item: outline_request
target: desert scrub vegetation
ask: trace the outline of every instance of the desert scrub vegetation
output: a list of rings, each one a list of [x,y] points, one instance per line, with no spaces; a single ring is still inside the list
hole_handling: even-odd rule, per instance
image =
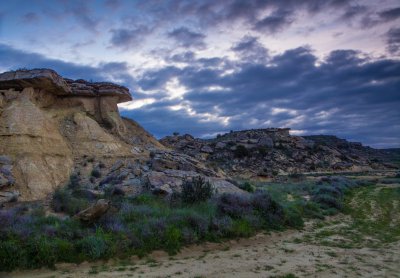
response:
[[[207,241],[220,241],[224,239],[250,236],[260,231],[281,230],[287,228],[302,228],[304,218],[323,217],[330,209],[338,210],[336,204],[317,197],[321,195],[332,196],[338,203],[343,202],[347,188],[361,186],[352,181],[332,178],[319,184],[307,184],[303,187],[293,186],[279,188],[275,186],[258,187],[255,193],[215,195],[210,184],[201,179],[195,179],[183,187],[183,193],[178,196],[178,200],[144,193],[134,197],[111,194],[107,191],[101,196],[97,196],[73,186],[58,190],[53,197],[52,208],[57,212],[63,213],[63,217],[46,216],[44,210],[25,203],[10,209],[0,209],[0,271],[8,271],[18,268],[26,268],[53,267],[56,262],[70,262],[77,263],[87,260],[107,259],[113,257],[125,258],[133,255],[144,256],[155,249],[162,249],[173,255],[185,245]],[[99,219],[93,223],[81,223],[72,216],[96,201],[99,198],[107,198],[111,203],[111,208]],[[309,202],[302,197],[303,192],[312,196]],[[286,197],[289,193],[293,196],[289,202]],[[335,188],[329,190],[325,186]]]

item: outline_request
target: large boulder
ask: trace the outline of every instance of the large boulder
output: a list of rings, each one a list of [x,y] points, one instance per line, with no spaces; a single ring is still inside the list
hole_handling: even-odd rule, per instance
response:
[[[78,213],[73,217],[83,222],[93,222],[100,218],[100,217],[106,213],[110,206],[110,201],[104,199],[100,199],[94,204],[88,208]]]

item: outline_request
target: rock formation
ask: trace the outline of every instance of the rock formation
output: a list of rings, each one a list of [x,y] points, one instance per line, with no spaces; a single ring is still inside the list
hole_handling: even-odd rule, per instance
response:
[[[47,69],[37,69],[35,70],[22,70],[0,74],[0,152],[8,165],[2,167],[0,180],[3,186],[15,184],[14,189],[20,192],[22,200],[28,200],[42,198],[53,191],[59,185],[66,182],[73,170],[74,163],[81,159],[83,155],[101,158],[131,157],[142,159],[144,155],[137,150],[141,145],[135,145],[136,149],[126,141],[135,136],[129,128],[133,123],[124,120],[119,116],[117,103],[132,100],[127,88],[109,83],[91,83],[81,80],[73,81],[68,79],[64,79],[54,71]],[[153,137],[147,137],[145,141],[152,146],[162,147]],[[11,173],[13,178],[9,180]]]
[[[74,80],[63,78],[51,69],[15,70],[0,75],[0,203],[17,199],[22,200],[35,200],[44,198],[58,187],[67,184],[71,176],[78,178],[82,186],[89,191],[113,187],[117,191],[132,195],[140,192],[148,185],[156,191],[163,186],[176,188],[179,183],[179,178],[169,179],[169,183],[155,182],[153,169],[162,175],[169,176],[163,170],[181,170],[180,177],[194,175],[189,171],[216,178],[216,173],[199,166],[189,166],[185,164],[187,159],[178,154],[169,155],[168,150],[134,121],[120,117],[117,104],[132,100],[129,90],[125,87],[105,82],[88,82],[84,80]],[[191,159],[190,165],[201,165],[196,159]],[[157,157],[151,157],[150,152],[156,150]]]
[[[231,132],[210,140],[196,139],[190,135],[169,136],[158,141],[133,120],[120,117],[117,104],[132,100],[129,90],[125,87],[110,83],[65,79],[51,69],[15,70],[0,74],[0,204],[17,200],[27,201],[43,199],[59,187],[67,184],[76,191],[102,196],[105,192],[118,195],[135,195],[145,191],[166,195],[180,191],[183,181],[200,175],[212,183],[218,192],[243,192],[226,179],[230,176],[238,176],[246,178],[263,177],[301,172],[339,170],[364,170],[393,167],[385,162],[385,155],[377,150],[333,137],[325,136],[302,137],[289,135],[289,129],[274,128]]]
[[[168,136],[160,140],[164,145],[186,154],[212,167],[222,168],[228,175],[249,178],[272,177],[279,174],[288,174],[310,172],[339,171],[357,171],[377,169],[391,169],[397,167],[389,163],[385,151],[378,150],[368,147],[364,147],[361,143],[351,142],[332,136],[312,136],[302,137],[289,135],[289,129],[269,128],[267,129],[258,129],[233,132],[218,136],[213,139],[199,139],[187,134],[180,136]]]

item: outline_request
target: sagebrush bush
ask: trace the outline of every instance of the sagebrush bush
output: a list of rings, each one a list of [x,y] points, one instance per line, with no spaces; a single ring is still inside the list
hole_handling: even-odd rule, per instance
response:
[[[267,226],[275,228],[282,226],[284,221],[284,211],[282,206],[274,200],[271,197],[267,192],[261,192],[253,195],[252,198],[251,203],[253,207],[256,211],[260,213]]]
[[[84,238],[77,242],[77,248],[84,258],[90,260],[94,260],[106,257],[107,251],[107,242],[103,239],[105,238],[95,235],[91,235]]]
[[[190,204],[192,204],[200,202],[205,201],[211,198],[214,193],[214,189],[212,185],[209,181],[205,181],[204,177],[199,176],[198,177],[194,177],[190,180],[185,180],[182,185],[182,191],[181,196],[183,203]]]
[[[42,236],[37,237],[31,237],[27,243],[26,249],[27,249],[27,257],[28,268],[37,268],[42,266],[46,266],[52,268],[57,260],[57,255],[52,241],[46,237]]]
[[[244,146],[242,145],[238,145],[234,151],[234,156],[238,158],[242,158],[246,157],[250,155],[250,151]]]
[[[254,234],[255,233],[255,229],[244,219],[238,219],[233,222],[232,229],[231,231],[234,236],[239,237],[248,237]]]
[[[70,176],[69,182],[67,186],[71,189],[75,189],[80,187],[80,182],[81,182],[80,178],[78,174],[75,173]]]
[[[25,267],[25,251],[23,247],[15,240],[11,240],[5,241],[1,240],[0,243],[0,271],[10,271],[20,267]]]
[[[313,195],[312,201],[320,204],[323,208],[328,208],[326,209],[333,208],[334,208],[338,210],[342,209],[342,203],[341,199],[340,199],[328,194],[319,194],[314,196]]]
[[[251,213],[253,208],[252,207],[250,199],[248,196],[246,196],[238,194],[229,194],[225,193],[220,196],[217,200],[217,209],[220,215],[227,215],[235,219],[239,219],[240,218],[244,215],[249,214]]]
[[[64,212],[70,215],[74,215],[84,209],[85,209],[90,206],[90,202],[86,199],[82,198],[78,198],[72,195],[72,194],[69,190],[63,189],[57,189],[53,195],[52,204],[51,204],[54,211],[59,212]]]
[[[251,193],[255,192],[255,188],[256,189],[254,185],[249,182],[244,182],[244,183],[239,185],[239,188],[248,192]]]
[[[91,172],[91,176],[95,178],[100,178],[101,176],[101,172],[96,168],[94,168]]]
[[[174,255],[180,250],[182,243],[182,236],[181,229],[180,231],[177,227],[171,226],[170,226],[166,229],[164,237],[164,246],[169,255]]]

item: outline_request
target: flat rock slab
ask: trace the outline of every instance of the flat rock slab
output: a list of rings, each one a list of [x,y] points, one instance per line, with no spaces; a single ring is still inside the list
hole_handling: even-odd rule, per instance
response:
[[[0,89],[9,89],[13,88],[17,90],[21,90],[29,87],[41,89],[60,95],[64,95],[72,93],[71,89],[64,79],[53,70],[49,69],[34,69],[32,70],[20,70],[7,72],[0,74]]]
[[[57,95],[72,96],[88,96],[86,97],[111,96],[116,97],[118,103],[124,102],[132,100],[130,93],[128,88],[107,82],[89,82],[81,79],[75,80],[64,78],[52,69],[33,69],[31,70],[23,70],[11,71],[0,74],[0,90],[7,90],[9,89],[22,90],[26,88],[42,89]]]

